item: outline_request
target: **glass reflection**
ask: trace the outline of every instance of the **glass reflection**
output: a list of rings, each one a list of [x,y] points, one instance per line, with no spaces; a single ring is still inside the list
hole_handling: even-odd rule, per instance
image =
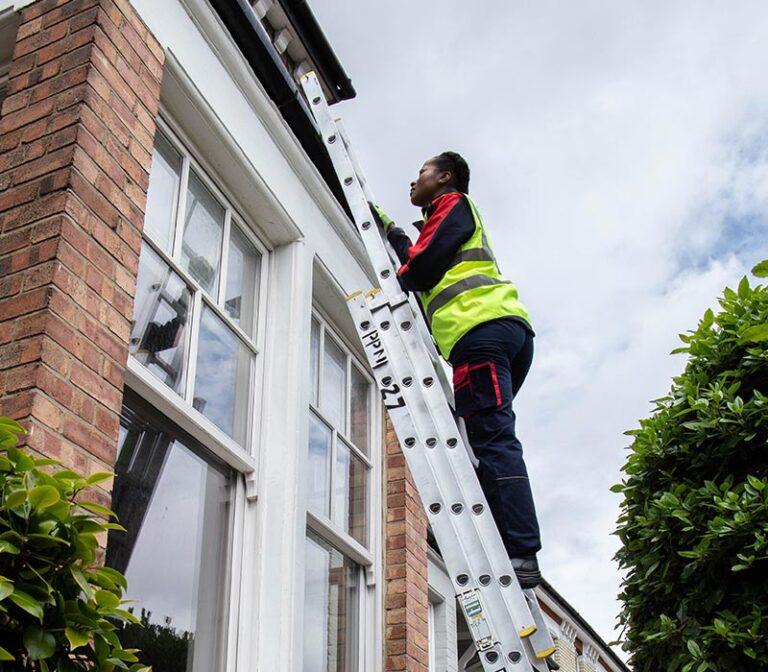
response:
[[[187,196],[181,260],[182,265],[201,286],[214,297],[218,286],[218,281],[225,211],[224,209],[196,175],[190,170]]]
[[[319,323],[313,318],[311,324],[311,351],[310,374],[310,382],[311,386],[310,395],[310,402],[317,407],[318,390],[319,370],[320,328]]]
[[[224,308],[228,316],[248,334],[252,336],[256,306],[255,301],[258,294],[258,283],[260,263],[260,257],[256,249],[239,229],[234,224],[231,228],[229,247],[228,266]]]
[[[200,458],[174,430],[124,407],[121,419],[124,429],[121,435],[112,504],[126,533],[110,530],[105,563],[125,573],[128,580],[127,599],[136,600],[134,611],[145,626],[124,625],[120,636],[123,646],[141,648],[142,662],[153,666],[154,672],[192,672],[222,669],[227,564],[230,476]]]
[[[193,406],[226,433],[242,445],[246,445],[250,391],[250,375],[253,356],[251,352],[209,307],[204,306],[200,327],[194,391]]]
[[[330,517],[330,467],[332,432],[314,413],[310,413],[308,464],[307,469],[307,506],[310,511]]]
[[[129,346],[129,351],[154,375],[179,394],[184,387],[188,339],[187,319],[191,300],[191,291],[181,277],[172,270],[148,244],[143,243],[137,280],[137,287]]]
[[[308,536],[306,544],[305,607],[304,612],[304,657],[303,672],[353,672],[358,670],[358,567],[334,549],[313,536]]]
[[[370,384],[356,366],[352,366],[351,384],[350,439],[363,453],[368,454],[369,425]]]
[[[367,489],[367,467],[343,440],[338,439],[336,450],[336,465],[334,485],[334,511],[333,522],[363,545],[367,545],[366,513]]]
[[[326,333],[323,372],[323,381],[322,388],[321,409],[326,418],[341,432],[346,433],[345,411],[346,407],[346,355],[333,341]]]
[[[170,253],[172,242],[172,234],[177,202],[182,162],[182,158],[161,133],[156,135],[148,189],[144,230],[161,248]]]

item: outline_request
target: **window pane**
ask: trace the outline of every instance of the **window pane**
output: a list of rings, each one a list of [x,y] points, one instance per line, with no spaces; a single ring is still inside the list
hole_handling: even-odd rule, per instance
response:
[[[333,522],[363,545],[367,546],[366,514],[367,510],[367,466],[353,452],[345,442],[339,438],[336,449],[336,467],[334,485],[334,509]]]
[[[227,577],[227,549],[229,545],[229,497],[231,477],[206,462],[188,448],[175,432],[163,429],[125,409],[122,418],[126,431],[118,457],[112,504],[126,532],[110,531],[105,563],[125,573],[129,584],[126,598],[135,600],[134,612],[147,627],[124,625],[120,636],[123,646],[140,648],[142,662],[153,666],[154,672],[168,672],[222,669]]]
[[[330,518],[330,469],[332,432],[314,413],[310,413],[309,442],[309,450],[307,470],[307,505],[309,510]]]
[[[370,384],[356,366],[352,366],[351,381],[351,398],[350,437],[353,443],[364,453],[368,454],[370,401]]]
[[[324,548],[310,538],[306,539],[306,564],[304,610],[304,659],[303,672],[327,672],[328,646],[328,611],[329,587],[327,578],[329,571],[329,554]]]
[[[307,540],[304,623],[304,659],[303,672],[354,672],[358,671],[358,581],[359,571],[357,566],[338,552],[310,535]]]
[[[258,284],[260,264],[260,256],[255,248],[240,231],[237,226],[232,225],[230,237],[226,288],[224,308],[229,317],[249,334],[253,333],[254,318],[258,293]]]
[[[195,174],[190,170],[187,197],[181,261],[182,265],[203,288],[212,295],[216,294],[218,281],[225,210]]]
[[[346,433],[345,411],[346,407],[346,355],[333,341],[326,333],[323,373],[322,394],[320,406],[322,412],[338,431]]]
[[[156,243],[166,251],[170,252],[172,241],[172,235],[177,202],[182,162],[182,158],[161,133],[156,136],[148,189],[144,230],[152,239]]]
[[[130,352],[156,376],[179,394],[184,387],[188,340],[187,320],[191,301],[191,291],[181,277],[172,270],[149,245],[143,243],[141,255],[129,348]]]
[[[251,352],[225,323],[217,317],[210,308],[204,306],[201,320],[193,402],[194,407],[242,445],[246,445],[249,403],[250,375],[253,356]]]
[[[311,389],[310,396],[310,402],[317,407],[318,391],[319,368],[320,330],[320,326],[316,320],[312,318],[311,327],[311,360],[310,369],[311,367],[310,378]]]

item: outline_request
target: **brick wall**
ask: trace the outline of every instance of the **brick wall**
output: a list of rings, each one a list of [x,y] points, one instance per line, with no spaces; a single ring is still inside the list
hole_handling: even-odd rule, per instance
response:
[[[385,640],[385,671],[390,672],[428,672],[428,621],[427,546],[427,518],[391,424],[387,420],[386,441],[387,454],[386,463],[386,478],[387,510],[385,535],[386,545],[385,570],[386,585],[385,600],[386,621]]]
[[[23,9],[0,120],[0,414],[17,418],[30,430],[26,441],[32,449],[86,472],[113,466],[114,462],[131,315],[163,64],[163,52],[127,0],[41,0]]]

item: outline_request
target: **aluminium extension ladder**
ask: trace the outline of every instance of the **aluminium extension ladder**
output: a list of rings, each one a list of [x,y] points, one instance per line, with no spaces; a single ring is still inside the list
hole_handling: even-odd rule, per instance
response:
[[[449,404],[453,394],[421,314],[399,285],[389,252],[371,214],[368,201],[372,199],[365,180],[351,152],[343,129],[332,116],[316,75],[312,71],[301,78],[301,86],[340,181],[351,212],[381,286],[366,293],[359,292],[349,297],[348,305],[375,378],[422,501],[485,672],[548,672],[546,658],[556,650],[533,590],[523,590],[518,583]]]

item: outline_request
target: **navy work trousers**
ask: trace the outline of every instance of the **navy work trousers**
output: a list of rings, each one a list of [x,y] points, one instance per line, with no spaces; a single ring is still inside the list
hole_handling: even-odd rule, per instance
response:
[[[504,318],[483,323],[464,335],[453,348],[449,358],[454,370],[453,379],[457,413],[464,417],[470,444],[479,462],[476,472],[510,558],[535,554],[541,547],[539,528],[522,448],[515,430],[516,419],[512,403],[528,373],[533,357],[533,334],[521,321]]]

